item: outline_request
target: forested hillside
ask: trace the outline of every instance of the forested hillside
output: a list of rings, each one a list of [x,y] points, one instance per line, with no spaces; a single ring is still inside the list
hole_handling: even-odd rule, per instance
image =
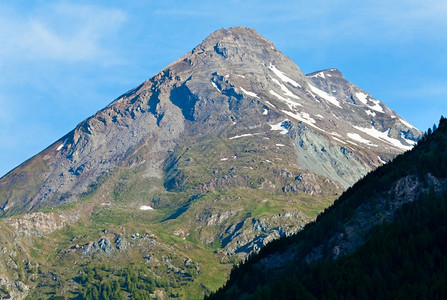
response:
[[[348,190],[328,209],[302,231],[295,236],[274,241],[233,271],[226,285],[209,299],[348,299],[370,298],[395,299],[436,299],[445,298],[447,294],[447,259],[445,255],[447,246],[447,194],[446,190],[447,166],[447,121],[442,117],[438,128],[429,129],[427,133],[414,149],[399,156],[392,162],[370,173]],[[353,235],[353,228],[358,231]],[[353,223],[359,224],[356,228]]]

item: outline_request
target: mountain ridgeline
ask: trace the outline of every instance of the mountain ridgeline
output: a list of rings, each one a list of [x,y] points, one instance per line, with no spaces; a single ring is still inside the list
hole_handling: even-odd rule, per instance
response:
[[[424,136],[413,149],[397,157],[390,163],[370,173],[345,192],[339,199],[296,235],[274,241],[233,270],[226,285],[208,299],[373,299],[381,298],[386,299],[440,299],[446,297],[447,259],[444,254],[446,250],[447,229],[447,119],[442,117],[438,128]]]
[[[338,69],[327,69],[306,75],[271,43],[252,29],[235,27],[216,31],[188,53],[140,85],[119,97],[44,150],[0,178],[0,252],[0,289],[7,286],[7,291],[0,295],[19,299],[28,296],[57,295],[88,298],[113,288],[116,297],[165,297],[200,298],[223,285],[233,264],[278,238],[295,234],[363,176],[414,146],[421,137],[421,133],[387,106],[347,80]],[[309,260],[316,260],[327,253],[324,247],[316,248]],[[354,243],[339,243],[339,254],[351,251]],[[360,233],[354,223],[352,233]],[[361,243],[363,235],[354,239]]]

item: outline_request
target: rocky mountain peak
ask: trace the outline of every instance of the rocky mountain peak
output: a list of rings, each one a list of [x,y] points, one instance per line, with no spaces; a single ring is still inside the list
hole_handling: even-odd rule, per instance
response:
[[[199,50],[212,50],[226,58],[229,56],[234,55],[238,53],[243,54],[241,53],[249,54],[246,52],[252,52],[258,50],[258,49],[273,50],[277,51],[272,43],[257,33],[254,29],[241,26],[237,27],[231,27],[227,29],[222,28],[222,29],[216,31],[207,37],[201,44],[197,46],[193,52],[197,52]],[[223,51],[227,49],[227,52]]]
[[[290,161],[304,170],[326,177],[347,187],[370,170],[387,161],[397,154],[411,148],[421,133],[378,100],[346,80],[338,70],[330,69],[304,75],[296,64],[275,48],[273,44],[252,29],[241,27],[217,30],[191,51],[136,88],[124,94],[109,105],[78,125],[74,130],[0,180],[0,207],[9,214],[14,213],[13,206],[20,212],[25,204],[27,210],[78,200],[100,178],[107,177],[110,172],[121,169],[123,164],[143,168],[145,177],[164,179],[164,161],[187,137],[191,141],[214,138],[228,141],[242,137],[252,139],[271,140],[273,144],[285,145],[281,137],[287,137],[290,148]],[[29,187],[14,193],[7,192],[18,183]]]
[[[274,44],[257,33],[254,29],[242,27],[232,27],[228,29],[221,29],[213,33],[189,53],[184,56],[175,63],[167,67],[174,72],[189,70],[191,75],[196,76],[208,71],[208,77],[212,74],[235,76],[239,75],[239,79],[245,76],[247,81],[253,78],[253,83],[257,82],[260,77],[265,77],[265,73],[273,66],[277,65],[281,65],[303,81],[305,80],[305,76],[297,66],[287,57],[277,50]],[[186,61],[190,65],[185,65]]]

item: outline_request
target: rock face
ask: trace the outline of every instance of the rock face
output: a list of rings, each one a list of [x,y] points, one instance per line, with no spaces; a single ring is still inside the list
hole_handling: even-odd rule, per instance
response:
[[[80,124],[71,132],[37,155],[10,172],[0,180],[0,207],[5,215],[47,207],[75,201],[111,172],[124,164],[143,166],[147,177],[162,178],[162,162],[176,145],[187,137],[198,138],[209,135],[217,135],[223,138],[248,137],[252,134],[261,135],[270,130],[277,130],[290,138],[295,148],[295,160],[299,167],[329,178],[340,183],[346,188],[367,172],[399,153],[410,148],[421,133],[383,104],[345,79],[337,69],[330,69],[306,75],[288,58],[276,49],[274,45],[251,29],[236,27],[216,31],[190,52],[141,85],[118,98],[108,106]],[[144,153],[133,160],[128,158],[144,147]]]

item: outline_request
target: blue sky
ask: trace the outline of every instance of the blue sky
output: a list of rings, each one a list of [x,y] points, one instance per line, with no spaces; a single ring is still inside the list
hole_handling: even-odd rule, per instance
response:
[[[338,68],[346,78],[386,104],[419,129],[424,130],[438,121],[441,114],[447,115],[447,0],[406,1],[332,0],[237,1],[37,1],[0,1],[0,176],[45,148],[72,129],[81,121],[93,114],[123,93],[154,75],[164,67],[192,49],[211,33],[219,28],[242,25],[253,28],[271,41],[306,73],[328,68]]]

